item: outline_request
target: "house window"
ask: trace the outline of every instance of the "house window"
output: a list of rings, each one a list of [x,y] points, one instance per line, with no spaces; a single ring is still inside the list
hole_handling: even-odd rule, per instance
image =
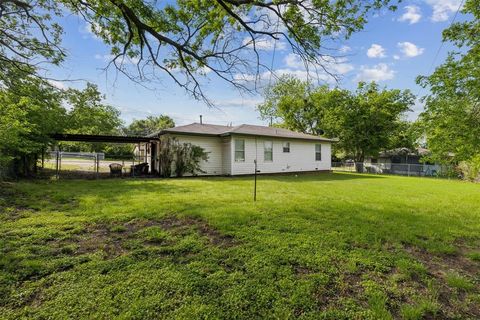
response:
[[[317,161],[321,161],[321,144],[315,144],[315,160]]]
[[[264,141],[264,161],[273,161],[273,142],[271,141]]]
[[[290,143],[288,142],[284,142],[283,145],[283,152],[285,153],[289,153],[290,151]]]
[[[235,161],[237,162],[241,162],[245,161],[245,140],[242,140],[239,139],[235,140]]]

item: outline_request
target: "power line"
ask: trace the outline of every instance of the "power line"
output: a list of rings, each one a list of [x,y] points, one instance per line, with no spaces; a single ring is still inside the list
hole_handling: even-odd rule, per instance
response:
[[[430,74],[443,47],[445,43],[446,42],[442,39],[441,43],[437,51],[427,72],[427,75]],[[448,26],[447,29],[454,23],[460,10],[463,6],[464,2],[464,0],[462,0],[454,15],[450,21]],[[422,86],[418,91],[417,95],[415,96],[418,96],[424,88]]]
[[[269,84],[267,85],[270,86],[271,85],[271,81],[273,72],[273,68],[276,51],[277,40],[276,38],[272,38],[274,39],[274,45],[272,55],[271,65],[270,70]],[[276,29],[275,34],[278,34],[279,22],[280,17],[278,15],[277,20]]]

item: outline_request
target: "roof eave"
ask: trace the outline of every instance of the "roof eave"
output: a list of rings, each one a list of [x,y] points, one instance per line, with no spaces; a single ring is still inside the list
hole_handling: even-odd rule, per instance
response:
[[[312,138],[306,137],[285,137],[272,135],[262,134],[243,133],[235,132],[227,132],[219,135],[223,137],[231,135],[240,135],[253,136],[268,137],[282,139],[293,139],[298,140],[317,141],[330,142],[334,143],[335,142],[339,142],[339,139],[333,139],[318,137],[310,137]]]

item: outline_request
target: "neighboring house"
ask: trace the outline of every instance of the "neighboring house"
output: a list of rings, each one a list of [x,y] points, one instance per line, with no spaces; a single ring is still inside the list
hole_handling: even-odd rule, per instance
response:
[[[421,158],[429,154],[428,150],[424,148],[418,148],[415,150],[411,150],[407,148],[398,148],[396,149],[388,150],[380,152],[377,157],[366,158],[365,163],[378,164],[423,164]]]
[[[337,140],[296,132],[285,129],[253,125],[226,126],[195,123],[187,125],[166,129],[150,136],[151,140],[150,144],[135,150],[140,153],[147,156],[147,160],[153,172],[158,172],[158,162],[156,156],[159,145],[158,138],[165,135],[175,138],[178,142],[189,143],[202,147],[208,153],[209,159],[201,162],[201,169],[206,172],[202,175],[232,175],[253,174],[255,166],[254,160],[256,160],[258,173],[274,173],[312,171],[331,171],[331,144]]]
[[[434,175],[441,171],[441,165],[430,163],[421,159],[429,154],[429,150],[424,148],[418,148],[414,150],[411,150],[407,148],[398,148],[381,152],[380,152],[378,156],[365,159],[365,170],[370,172],[381,173],[387,173],[409,175]]]

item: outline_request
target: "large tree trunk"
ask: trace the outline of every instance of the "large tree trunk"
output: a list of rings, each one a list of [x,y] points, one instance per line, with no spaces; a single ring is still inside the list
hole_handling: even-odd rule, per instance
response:
[[[365,172],[364,171],[364,163],[365,157],[363,152],[358,152],[355,157],[354,162],[355,160],[355,164],[356,172],[361,173]]]

